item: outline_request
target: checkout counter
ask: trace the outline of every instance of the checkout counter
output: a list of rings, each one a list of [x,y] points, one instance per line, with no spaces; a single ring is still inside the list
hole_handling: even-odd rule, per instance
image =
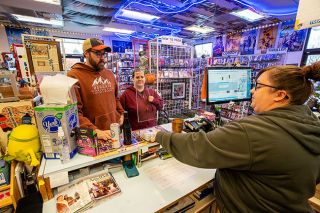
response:
[[[207,184],[213,180],[215,173],[215,169],[204,169],[192,167],[179,162],[174,158],[163,160],[157,158],[143,163],[138,169],[140,175],[129,179],[123,169],[112,173],[122,192],[107,199],[103,199],[94,207],[85,212],[163,212],[169,207],[173,205],[182,198],[192,194],[196,190],[200,187]],[[77,154],[69,163],[61,164],[60,160],[50,160],[42,159],[39,175],[43,178],[47,180],[53,179],[68,173],[70,171],[81,168],[111,159],[117,157],[136,152],[139,148],[143,148],[158,144],[156,143],[149,143],[128,149],[119,151],[105,156],[93,157],[84,156]],[[43,206],[43,212],[47,213],[56,212],[56,200],[53,198],[45,202]],[[214,202],[214,198],[212,194],[204,203],[196,204],[198,210],[189,210],[192,212],[202,212],[203,206],[210,206],[210,211],[205,212],[211,212],[211,206]],[[171,123],[162,125],[166,130],[171,131]]]

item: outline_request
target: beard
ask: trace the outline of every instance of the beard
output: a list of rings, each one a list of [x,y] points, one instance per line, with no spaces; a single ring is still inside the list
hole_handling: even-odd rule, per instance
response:
[[[93,67],[93,68],[95,72],[98,72],[104,69],[104,64],[105,64],[104,60],[101,60],[101,59],[97,62],[94,61],[91,57],[90,55],[89,60],[90,65]]]

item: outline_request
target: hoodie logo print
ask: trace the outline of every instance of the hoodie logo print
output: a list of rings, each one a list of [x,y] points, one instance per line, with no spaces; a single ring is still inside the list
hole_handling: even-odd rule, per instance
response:
[[[92,84],[92,89],[91,91],[94,95],[99,94],[100,94],[108,92],[112,92],[112,86],[111,82],[107,79],[105,79],[101,76],[98,77],[94,80]]]

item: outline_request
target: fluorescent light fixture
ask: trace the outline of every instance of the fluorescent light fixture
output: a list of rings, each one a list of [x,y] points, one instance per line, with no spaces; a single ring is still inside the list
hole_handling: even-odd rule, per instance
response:
[[[34,0],[34,1],[46,3],[50,4],[59,5],[61,4],[61,1],[59,0]]]
[[[123,17],[126,17],[132,19],[136,19],[150,22],[160,18],[159,16],[156,16],[145,13],[134,11],[123,9],[122,9],[119,15]]]
[[[48,20],[43,18],[41,18],[29,16],[20,15],[16,14],[12,14],[17,20],[25,22],[29,22],[36,23],[52,25],[59,26],[63,26],[63,21],[52,19]]]
[[[194,25],[192,26],[190,26],[183,29],[196,32],[202,33],[204,34],[209,33],[214,31],[214,28],[208,27],[204,26],[206,27],[202,27]]]
[[[235,11],[237,12],[233,12],[229,13],[231,14],[246,20],[252,22],[259,20],[265,17],[265,16],[259,14],[249,9],[244,9],[246,10]]]
[[[112,32],[126,34],[131,34],[135,32],[131,30],[121,29],[109,27],[105,27],[104,29],[103,27],[103,31]]]

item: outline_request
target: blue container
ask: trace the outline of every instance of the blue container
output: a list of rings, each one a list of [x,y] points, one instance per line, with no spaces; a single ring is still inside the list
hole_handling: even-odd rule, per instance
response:
[[[9,164],[4,161],[5,160],[0,159],[0,186],[3,185],[9,185],[10,183],[10,171],[9,167],[10,168]]]

